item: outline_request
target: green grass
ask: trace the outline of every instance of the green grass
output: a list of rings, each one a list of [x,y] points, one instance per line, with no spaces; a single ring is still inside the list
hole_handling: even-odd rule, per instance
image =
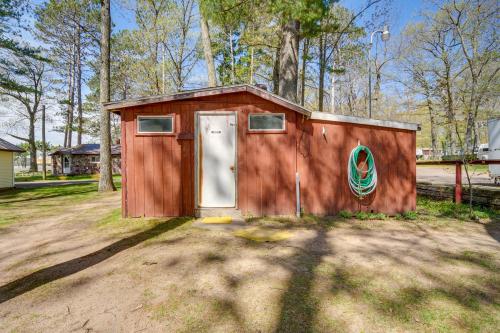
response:
[[[474,206],[471,217],[469,210],[469,206],[465,204],[455,204],[454,202],[447,200],[435,200],[428,198],[419,196],[417,199],[417,216],[426,218],[430,217],[439,218],[450,218],[457,219],[461,221],[467,221],[481,219],[489,219],[494,220],[500,218],[500,212],[492,209]]]
[[[278,225],[282,227],[289,226],[315,225],[325,227],[334,227],[339,223],[348,223],[350,219],[364,221],[381,221],[385,220],[390,221],[398,220],[411,222],[432,224],[434,226],[446,226],[454,223],[468,221],[482,221],[484,222],[500,220],[500,211],[481,207],[474,206],[472,217],[469,213],[469,207],[465,204],[456,204],[451,201],[441,201],[419,196],[417,199],[417,207],[416,211],[408,211],[391,216],[381,213],[374,213],[362,211],[356,212],[352,212],[345,210],[340,211],[336,216],[319,216],[312,214],[302,214],[302,218],[290,217],[255,217],[247,218],[247,222],[259,225],[268,225],[266,226]],[[369,226],[369,224],[359,224],[358,227]]]
[[[95,174],[73,175],[53,175],[49,173],[46,178],[46,180],[89,180],[93,179],[98,180],[99,178],[99,174]],[[34,173],[17,173],[15,177],[15,182],[22,182],[41,181],[43,180],[41,171]],[[113,175],[113,178],[116,180],[122,177],[119,175]]]
[[[349,219],[354,218],[360,220],[382,220],[391,219],[413,221],[430,221],[438,218],[443,219],[455,219],[459,221],[488,220],[496,220],[500,219],[500,212],[492,209],[474,206],[472,217],[470,214],[468,205],[464,204],[455,204],[454,202],[445,200],[441,201],[419,196],[417,199],[417,210],[404,212],[393,217],[389,217],[382,213],[357,212],[341,211],[339,212],[338,217],[345,219]]]
[[[94,223],[95,230],[101,233],[109,234],[115,237],[118,236],[122,236],[127,234],[140,232],[158,227],[167,222],[172,223],[172,225],[176,225],[176,230],[184,230],[189,227],[190,223],[194,218],[189,217],[171,218],[167,217],[163,218],[123,218],[121,215],[121,208],[117,208],[112,210]],[[152,240],[145,241],[144,243],[149,243],[161,240],[163,236],[161,235]]]
[[[388,217],[385,214],[381,213],[374,213],[366,212],[360,211],[362,212],[358,212],[353,216],[357,219],[362,220],[384,220]]]
[[[0,192],[0,228],[5,227],[11,224],[24,221],[35,218],[55,216],[65,211],[69,207],[89,199],[98,197],[100,195],[97,191],[98,183],[92,183],[88,184],[83,184],[56,186],[51,186],[29,189],[21,189],[17,188],[6,190]],[[115,181],[116,188],[121,188],[121,182]]]
[[[348,211],[347,211],[344,210],[340,211],[338,215],[343,218],[348,219],[346,218],[350,218],[354,215],[352,213]]]

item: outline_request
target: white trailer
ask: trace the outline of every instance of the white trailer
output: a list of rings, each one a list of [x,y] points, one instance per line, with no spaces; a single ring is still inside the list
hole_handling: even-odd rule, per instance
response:
[[[488,160],[500,160],[500,118],[496,118],[488,120]],[[495,184],[500,185],[500,164],[489,164],[489,170],[490,178],[494,179]]]

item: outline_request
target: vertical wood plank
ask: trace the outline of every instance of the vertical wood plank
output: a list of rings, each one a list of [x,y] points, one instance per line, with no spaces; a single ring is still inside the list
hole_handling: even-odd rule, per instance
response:
[[[121,119],[121,153],[120,157],[121,165],[122,187],[122,201],[121,199],[122,205],[122,217],[128,217],[127,190],[127,151],[126,128],[126,122],[125,115],[122,111],[120,115]]]
[[[173,137],[169,136],[162,140],[162,148],[163,152],[162,156],[163,182],[162,184],[163,188],[163,216],[174,216],[173,197],[173,182],[172,178],[173,170],[174,166],[172,162],[172,147]],[[167,104],[162,104],[162,111],[164,114],[168,114],[168,110]]]
[[[237,178],[238,207],[242,213],[247,214],[248,210],[247,202],[248,192],[247,170],[246,141],[247,116],[248,112],[248,107],[238,107],[237,110],[237,121],[238,125],[237,130]]]
[[[144,179],[145,187],[144,191],[145,201],[144,203],[145,207],[145,216],[154,216],[154,176],[155,176],[153,160],[153,137],[147,135],[144,139]]]
[[[172,198],[173,210],[174,216],[180,216],[182,213],[182,193],[181,176],[182,178],[181,170],[182,166],[181,157],[181,146],[178,140],[172,139],[172,169],[171,167],[172,175],[172,191],[173,193]],[[172,105],[170,105],[169,113],[175,113],[175,121],[176,125],[175,130],[177,134],[181,126],[182,119],[183,115]]]
[[[135,206],[136,212],[136,216],[145,216],[145,208],[144,204],[145,200],[144,193],[145,189],[144,178],[144,137],[136,137],[135,142],[136,144],[134,148],[135,164],[135,172],[136,202]]]
[[[135,209],[136,205],[136,197],[135,174],[136,169],[135,166],[135,152],[134,145],[135,147],[134,118],[134,114],[132,111],[124,112],[124,116],[126,121],[126,151],[127,166],[126,170],[127,176],[128,181],[126,190],[127,192],[127,206],[128,216],[134,217],[138,216]],[[123,153],[123,147],[122,150]]]
[[[163,141],[169,137],[162,136],[152,137],[153,151],[153,168],[154,172],[153,177],[153,184],[154,190],[153,194],[154,208],[154,216],[163,216],[163,201],[164,192],[163,184],[165,181],[163,175],[163,168],[162,164],[163,158]]]
[[[181,150],[181,178],[182,190],[181,213],[183,215],[188,215],[188,211],[190,191],[190,161],[189,146],[186,140],[180,140]],[[180,132],[183,133],[188,132],[189,128],[189,115],[185,111],[185,104],[179,106],[181,114],[182,119],[180,128]]]
[[[188,159],[189,157],[189,168],[188,172],[189,184],[189,200],[187,204],[187,208],[186,215],[194,215],[194,190],[195,192],[194,183],[194,172],[195,174],[194,165],[194,140],[186,140],[189,148]],[[187,132],[194,134],[194,111],[191,103],[185,105],[184,113],[189,117]]]

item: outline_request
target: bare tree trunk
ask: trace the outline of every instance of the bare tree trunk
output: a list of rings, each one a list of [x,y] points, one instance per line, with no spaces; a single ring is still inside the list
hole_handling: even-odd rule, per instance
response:
[[[233,37],[233,32],[230,28],[229,33],[230,52],[231,70],[231,84],[234,84],[235,82],[235,60],[234,56]]]
[[[430,124],[431,144],[432,152],[431,156],[435,157],[436,156],[437,148],[437,137],[438,135],[437,130],[436,117],[434,113],[434,107],[429,95],[427,95],[426,98],[426,102],[429,113]]]
[[[254,49],[255,48],[251,47],[251,52],[250,67],[249,80],[249,84],[251,85],[253,84],[253,80],[254,64]]]
[[[326,64],[326,47],[324,41],[325,43],[322,33],[319,38],[319,78],[318,101],[318,111],[323,111],[324,99],[324,84]]]
[[[82,98],[82,70],[81,47],[81,38],[80,29],[78,28],[77,44],[76,57],[77,55],[76,62],[76,78],[77,100],[78,125],[77,132],[77,143],[78,145],[82,144],[83,121]]]
[[[336,65],[335,54],[334,56],[333,54],[334,58],[332,62],[332,68],[331,79],[330,98],[330,111],[331,113],[335,113],[335,86],[336,82],[335,69]]]
[[[455,139],[455,135],[451,127],[455,122],[455,115],[453,105],[453,96],[451,88],[450,65],[445,61],[445,90],[446,94],[445,98],[446,100],[446,116],[448,124],[446,136],[450,146],[450,154],[455,154],[456,144]]]
[[[466,151],[472,153],[474,148],[473,145],[473,141],[475,137],[475,118],[473,113],[471,109],[467,114],[466,132],[465,135],[465,147]]]
[[[111,27],[110,0],[101,0],[101,34],[100,57],[100,100],[101,104],[100,131],[100,167],[99,190],[101,192],[117,190],[113,184],[112,173],[111,138],[110,119],[110,113],[103,109],[102,103],[110,101],[110,47]]]
[[[280,52],[279,91],[278,90],[279,95],[293,102],[297,102],[298,65],[299,34],[300,26],[300,22],[297,20],[291,20],[284,26],[283,33],[282,44]]]
[[[274,55],[273,74],[273,78],[272,76],[273,82],[273,93],[278,94],[279,92],[279,87],[280,67],[280,59],[281,47],[281,43],[280,41],[280,46],[277,47]]]
[[[42,124],[42,179],[46,181],[46,146],[45,127],[45,114],[46,108],[45,110],[45,105],[42,105],[42,120],[41,118]]]
[[[76,74],[76,43],[74,40],[74,44],[72,48],[73,52],[72,53],[72,60],[71,69],[72,73],[71,80],[72,80],[71,84],[71,88],[70,92],[69,99],[70,106],[68,116],[68,147],[72,147],[73,124],[74,120],[74,114],[75,96]]]
[[[303,44],[302,64],[301,73],[301,78],[300,76],[301,84],[300,83],[301,90],[300,103],[303,107],[305,103],[305,75],[307,67],[307,60],[309,53],[309,38],[305,38]]]
[[[28,140],[30,155],[30,172],[36,172],[38,171],[37,164],[37,157],[36,155],[37,153],[35,135],[35,114],[31,112],[30,116],[29,129],[29,142]]]
[[[68,81],[67,102],[67,108],[66,119],[65,130],[64,147],[69,147],[69,140],[70,134],[69,136],[70,124],[70,113],[74,112],[72,111],[73,106],[71,101],[71,97],[73,88],[73,69],[72,62],[71,59],[68,65]]]
[[[214,87],[217,85],[215,67],[213,55],[212,50],[211,41],[208,22],[201,12],[200,14],[200,19],[201,33],[204,55],[207,67],[208,77],[208,83],[209,87]]]
[[[374,104],[373,113],[380,112],[380,101],[381,81],[381,72],[382,66],[377,66],[375,62],[375,74],[374,95]]]

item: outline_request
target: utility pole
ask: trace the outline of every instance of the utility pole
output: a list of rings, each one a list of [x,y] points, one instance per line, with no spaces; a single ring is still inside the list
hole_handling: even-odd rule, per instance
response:
[[[375,34],[379,33],[381,34],[381,38],[384,42],[388,41],[390,37],[390,33],[386,24],[381,30],[377,30],[372,32],[370,36],[370,40],[368,54],[368,100],[369,98],[368,105],[368,114],[370,119],[372,116],[372,96],[371,89],[372,91],[371,62],[371,50],[373,46],[373,38]]]
[[[42,179],[45,180],[46,180],[46,147],[45,128],[45,105],[43,105],[42,108]]]

